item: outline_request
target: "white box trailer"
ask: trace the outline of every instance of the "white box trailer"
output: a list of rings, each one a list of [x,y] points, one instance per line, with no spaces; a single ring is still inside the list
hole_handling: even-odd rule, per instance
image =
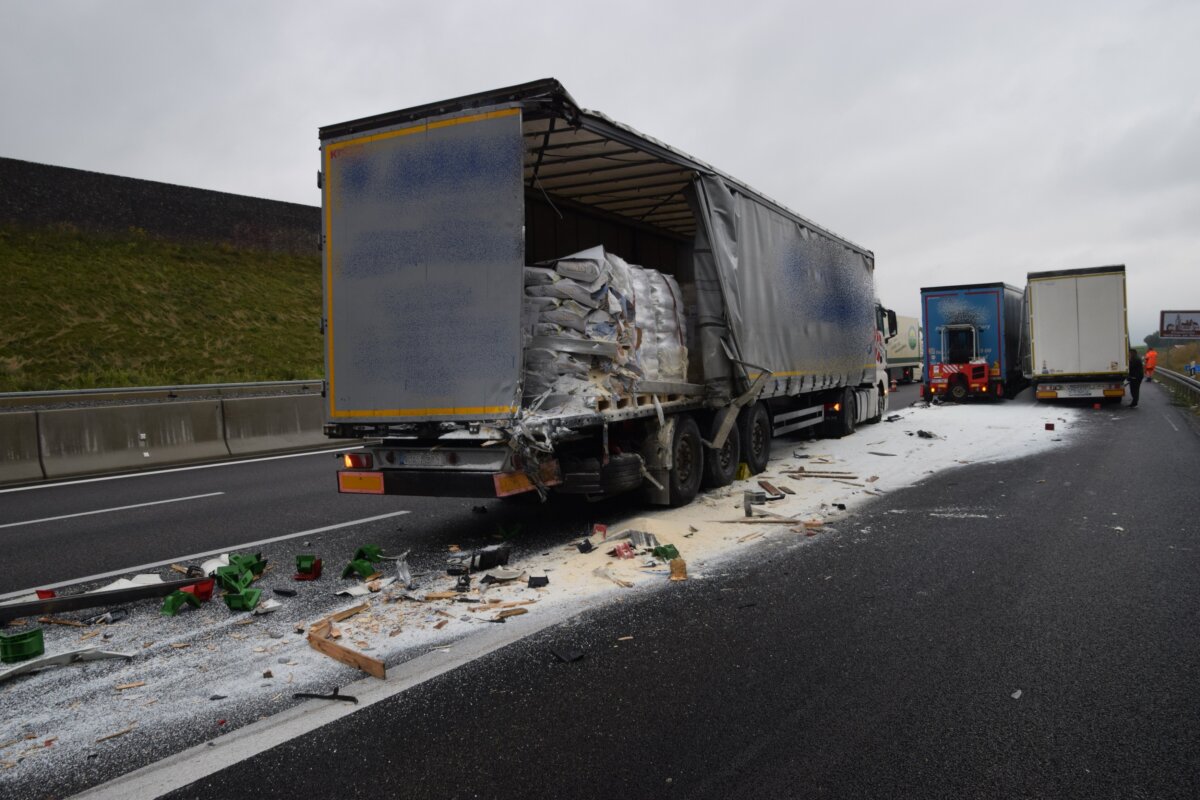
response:
[[[891,381],[909,383],[923,381],[923,332],[920,318],[897,315],[897,333],[887,341],[887,370]]]
[[[578,104],[556,80],[549,79],[321,128],[327,435],[379,440],[347,456],[337,481],[341,492],[457,496],[506,496],[536,489],[599,496],[642,487],[654,503],[686,504],[702,485],[728,485],[742,461],[756,474],[766,467],[772,436],[817,425],[836,436],[883,415],[887,400],[884,334],[895,330],[895,317],[874,300],[874,254],[794,213],[711,166]],[[587,322],[574,331],[551,325],[534,303],[569,302],[530,294],[570,287]],[[647,359],[629,370],[649,337],[676,336],[671,380],[656,379]],[[560,406],[554,383],[534,370],[540,362],[569,366],[584,389]],[[627,339],[589,340],[593,307],[605,326],[619,328]],[[565,276],[598,276],[593,286],[554,283]]]
[[[1118,403],[1124,394],[1124,382],[1128,375],[1128,336],[1126,303],[1125,266],[1112,266],[1028,273],[1024,307],[1026,340],[1024,344],[1024,374],[1034,385],[1036,397],[1041,400],[1088,398]]]

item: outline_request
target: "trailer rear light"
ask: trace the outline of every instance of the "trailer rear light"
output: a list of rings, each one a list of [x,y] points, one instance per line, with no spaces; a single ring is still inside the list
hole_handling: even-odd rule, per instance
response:
[[[1125,393],[1123,388],[1104,389],[1102,394],[1106,397],[1123,397]]]
[[[982,393],[986,393],[988,389],[986,385],[980,386],[980,390]]]
[[[1036,399],[1056,399],[1058,396],[1058,391],[1036,391]]]
[[[346,453],[342,456],[344,468],[353,469],[370,469],[373,465],[373,460],[371,454],[367,453]]]

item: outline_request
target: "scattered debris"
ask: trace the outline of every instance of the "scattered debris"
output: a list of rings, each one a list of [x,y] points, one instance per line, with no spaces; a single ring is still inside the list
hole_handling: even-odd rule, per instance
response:
[[[540,576],[534,576],[529,576],[527,584],[529,588],[542,588],[548,586],[549,582],[548,577],[544,575]]]
[[[551,646],[548,649],[557,660],[562,663],[572,663],[580,660],[585,656],[582,651],[576,649]]]
[[[263,615],[271,613],[277,610],[283,606],[282,602],[272,599],[268,599],[257,606],[253,612],[256,615]]]
[[[885,420],[885,422],[894,422],[900,420],[902,415],[894,414],[888,416]]]
[[[83,619],[83,622],[88,625],[107,624],[112,624],[124,619],[128,616],[128,612],[124,609],[115,609],[104,613]]]
[[[686,563],[683,558],[678,558],[670,560],[670,581],[684,581],[688,579]]]
[[[336,638],[332,623],[346,619],[368,608],[367,604],[361,604],[326,617],[309,627],[307,638],[310,647],[349,666],[359,669],[381,680],[387,676],[383,661],[353,651],[334,641],[330,636]],[[455,593],[449,593],[452,597]]]
[[[142,680],[118,685],[113,688],[117,691],[124,691],[129,689],[138,688],[146,685],[146,681]]]
[[[294,597],[298,594],[295,590],[282,588],[276,588],[272,591],[277,595],[287,597]]]
[[[595,549],[590,539],[584,539],[575,545],[581,554],[586,554],[591,552]]]
[[[759,480],[758,484],[766,493],[766,500],[771,501],[780,500],[784,498],[784,492],[775,486],[770,482],[766,480]]]
[[[883,452],[873,451],[867,451],[869,454],[878,456],[895,457],[897,454]]]
[[[98,743],[125,735],[133,731],[136,727],[136,723],[135,723],[123,729],[100,737],[94,741]]]
[[[631,582],[612,575],[606,567],[601,566],[593,570],[593,574],[598,577],[608,580],[623,588],[632,588],[634,584]]]
[[[496,620],[503,620],[528,613],[528,609],[523,607],[512,608],[501,611],[493,618]]]
[[[607,555],[623,559],[631,559],[635,557],[635,552],[631,543],[627,541],[621,541],[615,546],[613,550],[609,551]]]
[[[35,672],[50,666],[59,666],[96,660],[122,658],[127,659],[133,659],[133,654],[120,653],[101,650],[96,647],[88,647],[25,661],[17,666],[0,673],[0,682],[19,675]]]
[[[931,432],[924,430],[918,430],[917,434],[920,438],[931,439],[936,439],[941,438]]]
[[[29,631],[8,635],[0,634],[0,663],[14,663],[24,661],[44,654],[44,636],[41,628],[35,628]]]
[[[296,556],[296,572],[293,577],[295,581],[311,581],[319,579],[322,573],[322,560],[314,555],[310,554],[302,554]]]
[[[330,694],[326,694],[299,692],[293,694],[293,699],[316,699],[333,700],[351,702],[357,705],[357,698],[353,696],[343,695],[339,694],[339,690],[336,686]]]
[[[669,561],[681,557],[678,549],[672,544],[661,545],[653,549],[653,555],[663,561]]]
[[[175,616],[186,604],[196,608],[200,607],[201,601],[195,594],[186,592],[182,590],[176,590],[167,596],[160,611],[160,615],[165,616]]]
[[[101,589],[89,592],[0,605],[0,625],[26,616],[51,615],[62,612],[92,608],[105,605],[117,605],[142,599],[166,596],[174,591],[195,583],[195,579],[183,579],[165,582],[157,575],[144,576],[140,575],[133,579],[121,579]]]
[[[273,671],[269,669],[263,671],[262,675],[264,679],[274,679]]]
[[[1019,700],[1023,693],[1022,689],[1016,689],[1010,696],[1015,700]]]

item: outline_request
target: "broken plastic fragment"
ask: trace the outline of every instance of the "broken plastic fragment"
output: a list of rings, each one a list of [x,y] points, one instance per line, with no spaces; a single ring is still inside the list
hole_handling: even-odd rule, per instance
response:
[[[279,601],[272,599],[267,600],[262,602],[255,607],[253,613],[257,615],[262,615],[270,613],[281,608],[283,604]]]
[[[16,676],[40,670],[50,666],[57,666],[97,660],[121,658],[132,659],[134,655],[107,651],[94,647],[69,651],[28,661],[0,673],[0,682]]]

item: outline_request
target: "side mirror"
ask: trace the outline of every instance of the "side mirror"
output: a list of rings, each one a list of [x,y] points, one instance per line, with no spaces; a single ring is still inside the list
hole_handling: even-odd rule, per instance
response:
[[[894,310],[888,309],[886,312],[887,317],[888,337],[889,338],[896,336],[898,332],[897,316]]]

